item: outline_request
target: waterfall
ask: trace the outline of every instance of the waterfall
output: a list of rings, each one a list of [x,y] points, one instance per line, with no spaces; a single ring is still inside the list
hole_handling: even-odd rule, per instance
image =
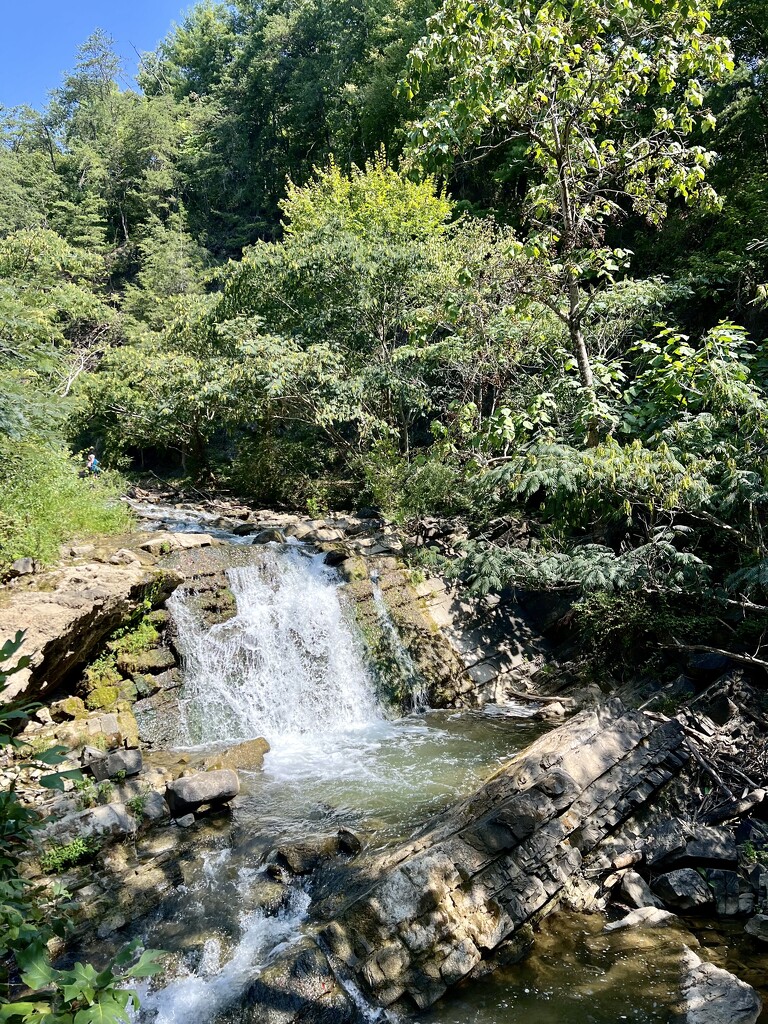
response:
[[[429,706],[429,697],[427,684],[418,671],[409,652],[405,647],[387,606],[380,587],[374,574],[372,578],[373,600],[392,659],[393,668],[406,687],[412,710],[418,712],[426,711]]]
[[[287,737],[325,736],[361,727],[381,717],[373,686],[360,649],[344,616],[334,572],[322,563],[322,555],[311,559],[296,549],[282,550],[263,548],[256,563],[226,571],[238,607],[234,618],[208,628],[196,613],[191,595],[178,591],[167,603],[177,625],[184,670],[184,683],[180,706],[180,744],[200,744],[265,736],[270,742]]]

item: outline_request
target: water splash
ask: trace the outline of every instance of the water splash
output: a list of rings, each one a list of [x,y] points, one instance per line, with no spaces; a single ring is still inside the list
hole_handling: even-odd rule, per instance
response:
[[[402,681],[409,698],[412,712],[425,712],[429,706],[429,696],[427,683],[417,669],[410,654],[403,644],[396,626],[393,621],[376,578],[372,576],[372,587],[374,603],[394,665],[395,671]]]
[[[237,605],[237,614],[226,622],[208,627],[201,621],[187,592],[178,592],[167,602],[177,624],[184,669],[184,686],[180,706],[180,743],[188,745],[266,736],[269,741],[299,736],[323,736],[362,727],[381,718],[372,682],[359,647],[346,620],[332,570],[322,564],[322,556],[310,559],[297,550],[262,549],[255,564],[226,571]]]
[[[137,1020],[154,1024],[202,1024],[230,1006],[240,997],[245,986],[271,960],[301,937],[301,928],[306,919],[310,899],[306,892],[298,888],[293,890],[285,907],[273,916],[267,916],[261,909],[240,915],[241,936],[229,959],[223,962],[221,943],[213,937],[206,940],[198,963],[194,968],[186,967],[165,987],[153,992],[141,992],[141,1009]],[[242,890],[246,890],[254,874],[245,870],[242,874]]]

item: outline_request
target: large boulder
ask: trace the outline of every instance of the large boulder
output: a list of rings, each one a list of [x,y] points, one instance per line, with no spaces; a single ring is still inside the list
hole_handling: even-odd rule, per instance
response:
[[[706,906],[713,902],[713,893],[699,873],[691,868],[682,868],[660,876],[653,882],[653,890],[665,905],[682,910],[690,910]]]
[[[95,656],[106,638],[129,619],[139,604],[151,594],[155,603],[160,603],[181,580],[175,573],[148,568],[137,564],[113,565],[106,563],[90,563],[79,566],[69,566],[42,579],[48,590],[6,588],[4,601],[0,603],[0,639],[13,635],[20,629],[26,631],[21,653],[31,657],[30,666],[12,675],[12,682],[3,695],[3,700],[21,697],[39,697],[52,691]]]
[[[730,828],[714,827],[698,824],[692,828],[692,833],[682,848],[677,850],[668,859],[678,866],[709,866],[736,865],[738,858],[736,840]]]
[[[661,908],[663,904],[653,893],[643,878],[636,871],[628,870],[623,876],[621,882],[621,894],[631,904],[638,908],[644,908],[648,907]]]
[[[206,769],[226,769],[252,771],[260,770],[263,766],[264,756],[271,749],[268,742],[263,736],[238,744],[208,758],[205,763]]]
[[[682,993],[681,1008],[685,1024],[755,1024],[761,1012],[762,1006],[760,998],[754,989],[731,973],[701,959],[687,947],[683,958]]]
[[[227,769],[199,772],[174,780],[167,785],[165,795],[171,814],[178,818],[195,811],[203,805],[226,803],[238,795],[240,788],[238,775],[235,771]]]

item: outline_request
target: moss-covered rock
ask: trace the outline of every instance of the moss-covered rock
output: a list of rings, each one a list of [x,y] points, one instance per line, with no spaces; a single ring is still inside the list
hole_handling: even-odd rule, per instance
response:
[[[113,709],[120,698],[120,690],[119,686],[110,684],[105,682],[101,682],[89,691],[85,701],[86,706],[92,710],[100,710],[109,711]]]
[[[80,697],[72,695],[55,702],[50,705],[49,709],[54,721],[64,721],[68,719],[77,719],[85,717],[87,713],[84,701]]]
[[[121,653],[117,655],[116,663],[119,670],[130,675],[158,674],[177,665],[175,655],[167,648],[161,647],[139,653]]]

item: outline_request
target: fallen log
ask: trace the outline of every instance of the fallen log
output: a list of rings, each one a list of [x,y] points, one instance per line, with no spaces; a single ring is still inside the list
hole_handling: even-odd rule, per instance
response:
[[[710,810],[703,819],[706,824],[718,824],[748,813],[765,799],[766,791],[762,789],[756,789],[741,799],[732,799]]]

